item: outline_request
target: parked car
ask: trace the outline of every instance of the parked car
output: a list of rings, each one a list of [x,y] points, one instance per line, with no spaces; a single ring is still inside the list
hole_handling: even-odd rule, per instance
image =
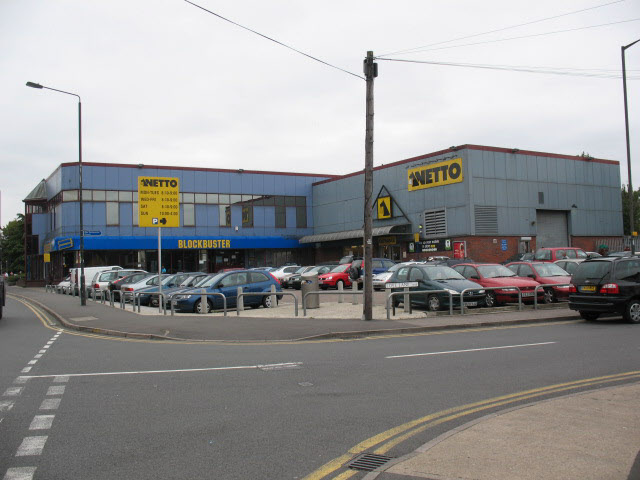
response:
[[[526,252],[524,253],[518,253],[513,255],[501,263],[504,265],[510,263],[518,261],[530,261],[534,260],[534,253],[532,252]]]
[[[111,282],[134,273],[146,273],[146,271],[137,269],[120,269],[116,270],[98,271],[92,279],[89,287],[91,290],[98,289],[100,290],[100,295],[104,294],[104,291],[108,290]]]
[[[92,267],[84,267],[85,287],[86,291],[89,291],[91,287],[91,282],[97,272],[102,271],[123,269],[119,266],[92,266]],[[81,272],[81,268],[76,267],[70,269],[70,284],[71,293],[75,292],[76,294],[80,294]]]
[[[304,266],[298,268],[294,272],[285,274],[279,279],[282,287],[285,288],[293,288],[290,282],[292,277],[295,275],[300,275],[305,272],[315,267],[313,266]]]
[[[160,277],[158,274],[153,274],[143,278],[134,283],[130,283],[122,284],[120,290],[121,295],[127,295],[128,299],[132,299],[136,292],[146,288],[156,286],[159,284],[159,278],[165,278],[169,275],[163,273]]]
[[[567,259],[559,260],[555,261],[554,263],[559,266],[571,275],[575,272],[579,264],[586,260],[581,258],[580,259],[576,258],[575,259],[571,258],[565,258]]]
[[[356,259],[351,263],[350,272],[350,280],[358,282],[358,288],[361,288],[363,282],[364,272],[364,259]],[[391,260],[384,258],[372,258],[372,274],[375,275],[388,271],[396,263]]]
[[[569,295],[569,308],[578,311],[583,319],[594,321],[603,313],[611,313],[621,315],[628,322],[636,324],[640,323],[640,257],[601,257],[586,261],[580,264],[573,277]]]
[[[517,276],[513,271],[503,265],[497,264],[460,264],[452,267],[466,278],[486,288],[505,286],[503,287],[519,287],[521,294],[521,298],[523,302],[533,302],[535,294],[535,288],[540,284],[531,278],[525,278]],[[485,305],[488,307],[498,306],[504,303],[518,302],[518,290],[514,288],[504,288],[506,289],[487,290]],[[543,301],[544,293],[541,288],[538,292],[538,300]]]
[[[553,286],[544,288],[544,303],[550,303],[556,302],[560,298],[567,298],[569,293],[569,284],[571,280],[571,276],[564,270],[554,263],[542,262],[513,262],[506,266],[519,276],[532,278],[537,282],[541,284],[568,284],[565,286]]]
[[[56,285],[56,289],[58,293],[66,294],[71,291],[70,290],[70,284],[71,286],[70,278],[70,274],[66,277]]]
[[[392,276],[395,271],[401,267],[404,266],[416,264],[424,264],[425,262],[408,261],[408,262],[397,263],[392,266],[385,272],[373,275],[372,282],[374,290],[384,290],[386,283],[388,283]]]
[[[579,248],[571,247],[550,247],[548,248],[541,248],[536,250],[533,261],[542,262],[554,262],[566,258],[579,258],[586,259],[587,255],[585,251]]]
[[[226,297],[227,307],[232,308],[236,306],[237,298],[237,289],[242,286],[243,292],[269,292],[274,284],[277,292],[283,292],[279,282],[266,272],[244,270],[225,273],[220,273],[210,277],[195,288],[172,296],[175,307],[178,311],[199,313],[206,308],[206,312],[222,308],[223,304],[222,298],[211,293],[221,293]],[[256,308],[262,305],[267,308],[272,307],[271,296],[249,296],[243,297],[245,305]],[[201,304],[201,289],[207,290],[207,307]]]
[[[465,292],[464,301],[465,307],[485,306],[485,291],[479,285],[464,278],[460,273],[445,265],[425,264],[405,265],[395,271],[390,281],[391,283],[418,282],[418,287],[410,287],[410,291],[423,290],[444,290],[443,292],[418,295],[411,295],[410,303],[425,306],[431,311],[437,311],[449,307],[449,293],[451,293],[453,306],[460,306],[460,294],[463,290],[472,289]],[[396,296],[393,301],[395,305],[403,303],[403,296]],[[403,291],[403,289],[392,289],[392,291]]]
[[[321,275],[328,272],[333,268],[335,268],[335,263],[330,265],[320,265],[311,267],[307,270],[302,273],[295,273],[289,277],[288,284],[290,287],[300,291],[301,285],[302,280],[301,275]]]
[[[191,274],[189,273],[177,273],[169,275],[162,280],[162,291],[165,296],[171,291],[179,287]],[[159,295],[152,295],[160,292],[160,285],[157,285],[145,288],[140,290],[139,298],[141,305],[149,305],[155,307],[159,305]]]
[[[349,272],[351,265],[352,264],[349,263],[345,264],[341,264],[335,267],[328,272],[318,276],[319,287],[324,290],[331,288],[338,288],[340,284],[344,288],[349,288],[352,284]]]
[[[281,282],[283,277],[287,275],[295,273],[295,271],[299,269],[301,267],[298,265],[287,265],[278,268],[269,272],[270,273],[277,279]]]
[[[120,301],[120,289],[121,285],[131,283],[136,283],[144,278],[152,276],[154,274],[146,272],[142,271],[142,272],[133,273],[129,273],[110,282],[108,288],[110,290],[113,297],[114,301]]]
[[[206,281],[210,277],[211,277],[217,274],[212,274],[200,272],[191,275],[185,280],[177,287],[170,289],[166,291],[166,307],[169,308],[170,306],[170,302],[174,295],[179,294],[197,287]]]
[[[434,260],[428,263],[430,263],[439,265],[443,265],[447,266],[452,267],[459,264],[466,263],[476,263],[473,259],[469,258],[451,258],[447,257],[447,259],[443,260]]]

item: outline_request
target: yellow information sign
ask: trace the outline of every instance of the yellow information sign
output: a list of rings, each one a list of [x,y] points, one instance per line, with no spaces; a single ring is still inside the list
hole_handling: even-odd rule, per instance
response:
[[[392,209],[391,205],[392,205],[390,196],[386,196],[384,197],[379,197],[377,200],[377,213],[378,211],[377,219],[387,219],[392,218]]]
[[[412,191],[462,182],[464,180],[461,157],[450,160],[424,165],[414,168],[408,170],[408,190]]]
[[[179,178],[155,177],[138,177],[138,181],[139,227],[180,227],[179,195]]]

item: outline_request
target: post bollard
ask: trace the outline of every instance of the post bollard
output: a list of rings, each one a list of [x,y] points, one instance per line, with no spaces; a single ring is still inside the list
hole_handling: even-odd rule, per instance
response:
[[[402,290],[406,292],[403,296],[403,309],[404,313],[411,313],[411,304],[408,292],[409,292],[409,288],[407,287]]]
[[[270,290],[272,293],[272,295],[270,295],[270,302],[271,308],[275,308],[277,301],[276,294],[275,296],[276,289],[275,285],[272,284],[270,288]],[[297,312],[296,315],[297,317]]]
[[[343,303],[343,297],[342,293],[344,289],[343,284],[343,282],[339,282],[337,287],[339,294],[338,303]]]
[[[201,306],[200,313],[202,314],[206,314],[208,309],[208,303],[206,293],[206,289],[202,289],[201,292]]]
[[[237,311],[244,311],[244,298],[240,295],[244,292],[243,291],[242,287],[238,287],[237,290]]]
[[[358,291],[357,287],[357,283],[355,281],[353,282],[352,283],[351,288],[354,293],[353,295],[352,298],[352,304],[354,305],[358,305],[357,296],[355,293],[356,292]]]

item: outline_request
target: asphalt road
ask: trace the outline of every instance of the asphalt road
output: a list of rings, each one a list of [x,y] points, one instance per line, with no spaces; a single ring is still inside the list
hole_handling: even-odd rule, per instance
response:
[[[617,322],[591,324],[582,322],[537,326],[481,329],[473,331],[312,343],[248,345],[190,344],[105,338],[71,332],[60,333],[44,325],[27,306],[10,299],[0,325],[0,475],[10,478],[82,479],[151,478],[282,479],[303,478],[367,439],[410,421],[446,409],[545,386],[636,370],[640,367],[640,327]],[[435,436],[473,418],[473,414],[413,434],[387,450],[390,456],[404,455]]]

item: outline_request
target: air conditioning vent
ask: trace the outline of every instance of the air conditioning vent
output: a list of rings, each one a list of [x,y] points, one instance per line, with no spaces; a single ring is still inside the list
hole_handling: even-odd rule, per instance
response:
[[[498,234],[498,222],[497,207],[493,206],[480,206],[476,205],[474,209],[475,211],[475,232],[477,235],[488,234]]]
[[[447,236],[446,211],[445,209],[440,209],[436,210],[424,211],[423,236],[426,238],[434,238]]]

